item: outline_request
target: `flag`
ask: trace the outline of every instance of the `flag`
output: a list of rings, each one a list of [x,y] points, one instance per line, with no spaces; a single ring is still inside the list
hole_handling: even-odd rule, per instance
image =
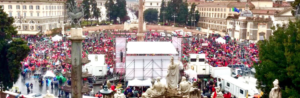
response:
[[[239,14],[240,10],[235,7],[233,7],[232,10],[234,12],[238,12]]]

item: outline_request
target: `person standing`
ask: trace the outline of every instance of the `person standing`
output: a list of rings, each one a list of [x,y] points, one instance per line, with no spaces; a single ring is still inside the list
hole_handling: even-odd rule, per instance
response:
[[[123,61],[123,54],[122,49],[120,53],[120,59],[122,63]]]

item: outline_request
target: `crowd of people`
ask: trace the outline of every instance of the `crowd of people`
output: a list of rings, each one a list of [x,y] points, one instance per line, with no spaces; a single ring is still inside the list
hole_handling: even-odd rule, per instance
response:
[[[234,40],[229,40],[225,43],[220,43],[215,40],[221,36],[214,34],[206,38],[201,38],[198,36],[194,36],[186,39],[189,41],[186,43],[182,43],[182,61],[185,66],[187,66],[189,54],[200,54],[204,53],[207,58],[207,63],[214,67],[218,67],[231,65],[236,64],[244,64],[249,67],[253,66],[253,61],[258,63],[258,52],[257,47],[253,43],[241,45],[238,41]],[[63,73],[71,70],[72,65],[65,63],[66,58],[71,58],[71,41],[66,39],[69,36],[62,36],[62,39],[58,41],[52,41],[51,38],[53,37],[41,36],[38,35],[34,36],[31,35],[29,36],[22,35],[20,37],[29,42],[28,44],[31,50],[29,54],[22,62],[23,68],[22,74],[25,78],[28,72],[32,72],[46,70],[51,70],[55,72],[61,69]],[[85,37],[87,38],[83,41],[82,54],[83,59],[89,55],[87,54],[105,54],[105,63],[110,73],[116,65],[116,57],[115,38],[120,35],[112,35],[117,33],[116,31],[110,30],[105,31],[99,31],[104,33],[94,32],[95,33],[84,32]],[[146,89],[137,87],[129,87],[124,90],[124,94],[128,97],[140,97]],[[171,41],[171,37],[162,37],[158,35],[153,35],[152,32],[147,32],[145,37],[145,41]],[[214,92],[214,83],[208,82],[204,90],[203,94],[210,92]],[[136,41],[135,37],[130,35],[121,35],[125,37],[130,41]],[[96,93],[95,97],[103,96],[99,93]],[[231,93],[223,93],[227,95]],[[107,32],[113,32],[110,34]]]
[[[183,62],[185,62],[185,66],[187,66],[188,59],[186,58],[189,58],[189,54],[200,54],[204,53],[206,56],[207,61],[206,62],[212,66],[217,67],[232,65],[237,64],[243,64],[247,66],[247,67],[251,67],[253,64],[253,62],[257,62],[258,60],[258,50],[257,46],[253,43],[243,44],[245,43],[239,43],[238,41],[234,40],[229,40],[228,42],[224,43],[220,43],[215,40],[221,36],[214,34],[213,34],[207,38],[203,38],[195,37],[191,38],[191,44],[187,43],[183,43]],[[224,39],[225,41],[225,36]]]

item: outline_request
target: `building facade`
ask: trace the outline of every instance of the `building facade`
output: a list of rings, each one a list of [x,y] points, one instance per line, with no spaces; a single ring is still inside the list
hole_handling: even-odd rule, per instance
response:
[[[232,16],[240,13],[232,11],[232,8],[235,7],[241,11],[245,10],[246,2],[199,2],[198,6],[197,7],[201,17],[198,23],[198,26],[202,28],[200,29],[205,32],[212,33],[218,33],[222,35],[224,35],[228,34],[228,30],[227,29],[228,27],[227,22],[227,18],[228,16]],[[250,3],[250,8],[253,9],[254,7],[254,5]]]
[[[18,34],[27,33],[33,34],[39,32],[43,33],[50,30],[56,28],[60,28],[63,24],[65,19],[65,8],[64,1],[60,1],[36,0],[29,1],[7,0],[3,0],[5,1],[1,1],[0,5],[3,10],[7,13],[9,17],[13,17],[16,21],[12,24],[17,27],[18,33]]]

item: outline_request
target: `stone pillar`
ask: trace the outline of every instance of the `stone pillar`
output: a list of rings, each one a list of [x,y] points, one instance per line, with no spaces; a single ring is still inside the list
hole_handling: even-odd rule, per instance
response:
[[[145,36],[143,32],[143,24],[144,26],[143,14],[144,0],[139,0],[139,18],[138,16],[139,20],[138,19],[139,23],[138,25],[137,40],[139,41],[143,41],[144,40],[144,36]]]
[[[72,98],[82,98],[82,41],[85,39],[82,36],[82,28],[72,28],[71,31],[71,38],[68,38],[71,40],[72,44],[71,58],[72,70],[71,75],[71,79],[72,85],[71,83],[72,89]]]

